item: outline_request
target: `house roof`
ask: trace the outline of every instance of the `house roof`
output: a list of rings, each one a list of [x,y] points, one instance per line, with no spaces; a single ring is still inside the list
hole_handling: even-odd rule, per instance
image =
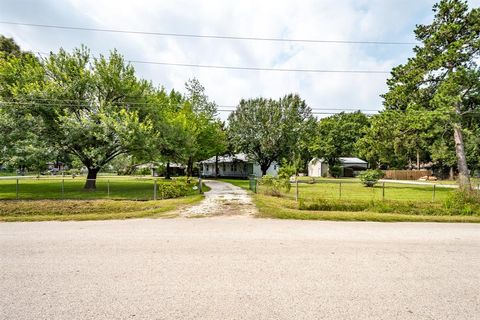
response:
[[[369,163],[361,159],[354,157],[340,157],[339,160],[342,164],[367,164]],[[310,163],[323,162],[324,160],[325,159],[313,158],[310,162]]]
[[[367,164],[369,163],[361,159],[354,157],[342,157],[338,159],[340,160],[340,162],[344,164]]]
[[[249,162],[248,157],[245,153],[240,153],[233,155],[229,155],[219,156],[218,158],[218,162],[221,163],[243,162]],[[216,159],[215,155],[214,157],[209,158],[201,162],[206,164],[211,163],[215,163]]]

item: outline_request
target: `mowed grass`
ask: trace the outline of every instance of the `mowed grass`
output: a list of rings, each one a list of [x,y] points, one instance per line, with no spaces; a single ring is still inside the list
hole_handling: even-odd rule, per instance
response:
[[[249,190],[249,186],[250,184],[249,180],[237,179],[218,179],[221,181],[227,182],[233,185],[240,187],[244,189]]]
[[[425,185],[403,184],[386,182],[385,184],[379,183],[373,188],[366,187],[357,179],[352,178],[342,179],[329,179],[317,178],[315,183],[307,183],[309,177],[303,177],[298,184],[299,192],[299,199],[307,201],[320,198],[325,199],[371,200],[421,201],[444,201],[456,189],[437,185],[436,184],[434,193],[434,185]],[[227,179],[221,179],[221,181],[227,182],[245,189],[249,191],[249,180]],[[292,181],[290,193],[283,193],[282,196],[293,199],[295,198],[296,190],[296,184]],[[259,185],[258,190],[260,194],[265,188]]]
[[[325,211],[299,210],[298,205],[293,199],[281,198],[260,194],[254,194],[254,201],[259,211],[259,217],[266,218],[288,219],[311,220],[357,221],[395,222],[459,222],[480,223],[480,215],[433,215],[411,214],[405,214],[394,212],[380,212],[358,211]]]
[[[111,200],[44,200],[0,201],[0,221],[6,222],[25,221],[44,221],[57,220],[61,221],[74,220],[99,220],[118,219],[141,218],[145,217],[158,218],[169,218],[177,216],[171,212],[185,206],[201,201],[204,197],[198,194],[179,198],[151,201]]]
[[[170,217],[174,216],[171,211],[197,202],[203,199],[204,195],[199,195],[194,182],[187,186],[184,182],[157,179],[157,200],[153,200],[155,180],[151,178],[125,177],[99,177],[97,181],[97,189],[93,191],[85,191],[83,187],[85,182],[85,178],[59,178],[33,178],[19,179],[17,200],[17,190],[16,179],[12,180],[4,179],[0,180],[0,221],[36,221],[59,220],[93,220],[139,218],[144,217]],[[203,191],[208,191],[209,187],[204,184]],[[163,196],[170,199],[162,199]]]
[[[133,200],[153,200],[155,179],[150,177],[108,177],[102,176],[97,179],[95,191],[90,191],[84,190],[85,178],[81,177],[72,178],[70,177],[61,178],[47,177],[18,179],[18,200],[25,200],[64,199],[76,199],[89,200],[102,199]],[[17,199],[17,179],[0,179],[0,200]],[[157,199],[162,199],[162,185],[168,186],[173,181],[157,178]],[[190,194],[199,193],[191,188]]]
[[[340,180],[338,181],[322,181],[314,184],[302,183],[298,183],[299,193],[299,199],[308,200],[320,198],[327,199],[369,200],[385,200],[408,201],[443,201],[456,189],[439,186],[435,186],[435,195],[433,185],[412,185],[393,183],[379,183],[372,188],[363,186],[359,181],[353,181],[349,180],[345,181]],[[295,197],[296,188],[295,184],[292,184],[292,189],[286,196],[291,198]]]
[[[253,195],[254,202],[259,210],[259,217],[269,218],[319,220],[366,221],[396,222],[400,221],[421,222],[480,222],[480,212],[463,211],[455,208],[446,208],[445,203],[450,199],[456,189],[435,187],[435,198],[433,198],[433,185],[410,185],[394,183],[385,183],[385,190],[381,183],[373,188],[364,187],[357,179],[323,179],[314,184],[299,183],[299,202],[295,201],[296,186],[293,182],[290,193],[282,193],[280,197],[271,196],[264,193],[266,188],[259,185],[259,193]],[[248,190],[249,186],[248,181],[221,179]],[[323,210],[314,210],[319,206]]]

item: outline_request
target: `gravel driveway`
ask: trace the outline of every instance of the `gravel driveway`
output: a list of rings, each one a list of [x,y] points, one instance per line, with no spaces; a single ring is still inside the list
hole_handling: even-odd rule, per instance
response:
[[[239,216],[248,216],[252,217],[256,214],[257,210],[253,204],[249,195],[245,190],[232,184],[216,180],[206,180],[205,183],[212,189],[205,193],[205,199],[197,205],[182,210],[177,212],[178,215],[184,217],[221,216],[230,216],[234,215]]]
[[[146,219],[115,221],[12,223],[0,223],[0,319],[480,319],[480,226],[471,224],[387,223],[335,222],[253,219],[233,216],[210,219]]]

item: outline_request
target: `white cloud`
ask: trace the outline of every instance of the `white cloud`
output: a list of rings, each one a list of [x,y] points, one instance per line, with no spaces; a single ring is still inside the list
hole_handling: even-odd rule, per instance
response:
[[[183,33],[315,39],[348,40],[412,41],[414,24],[428,22],[432,17],[431,8],[434,2],[430,0],[385,1],[381,0],[295,1],[225,1],[221,0],[171,1],[101,1],[97,0],[43,1],[30,2],[10,0],[0,4],[1,20],[117,29]],[[115,46],[127,59],[202,64],[310,69],[387,70],[404,61],[412,53],[409,46],[398,46],[288,43],[159,37],[136,35],[38,29],[0,25],[0,33],[15,37],[20,44],[28,49],[39,51],[57,50],[61,46],[69,49],[84,43],[95,52],[107,52]],[[379,95],[386,90],[385,80],[388,75],[368,74],[324,74],[208,69],[145,65],[135,65],[141,76],[169,89],[183,90],[184,81],[196,76],[206,88],[209,96],[221,105],[236,105],[240,99],[261,96],[276,98],[291,92],[297,92],[313,107],[347,107],[380,108],[381,102]],[[469,1],[478,7],[480,0]]]

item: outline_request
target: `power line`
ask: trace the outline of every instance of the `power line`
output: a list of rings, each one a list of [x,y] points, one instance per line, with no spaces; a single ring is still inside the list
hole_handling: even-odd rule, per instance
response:
[[[243,36],[221,35],[204,35],[196,34],[174,33],[129,30],[96,28],[90,27],[81,27],[57,25],[26,23],[7,21],[0,21],[0,24],[35,27],[55,29],[70,30],[101,32],[128,34],[135,34],[157,36],[193,38],[205,38],[212,39],[235,40],[261,41],[282,42],[311,43],[338,44],[359,44],[382,45],[410,45],[408,46],[419,44],[414,42],[380,41],[367,41],[345,40],[308,39],[279,38],[269,37],[251,37]]]
[[[391,71],[373,70],[342,70],[320,69],[305,69],[283,68],[271,68],[253,67],[231,66],[210,65],[198,64],[175,63],[167,62],[142,61],[140,60],[126,60],[127,62],[141,64],[163,65],[170,66],[193,67],[215,69],[229,69],[238,70],[261,71],[293,72],[318,73],[336,73],[359,74],[389,74]]]
[[[93,104],[84,103],[86,102],[81,100],[67,99],[36,98],[34,99],[29,99],[26,101],[0,101],[0,104],[7,105],[30,106],[31,104],[35,104],[44,107],[49,107],[53,108],[60,107],[75,107],[79,108],[86,107],[91,107]],[[372,112],[377,112],[380,110],[374,109],[351,108],[325,107],[310,107],[312,112],[340,111],[341,112],[351,111]],[[114,103],[113,106],[127,106],[130,108],[140,108],[152,105],[157,105],[153,102],[121,102],[119,103]],[[217,109],[220,111],[235,111],[238,105],[217,105]]]
[[[34,99],[27,101],[0,101],[0,105],[9,105],[30,106],[32,103],[43,107],[56,108],[60,108],[75,107],[79,108],[86,107],[92,107],[92,104],[80,103],[71,103],[76,101],[81,103],[81,100],[67,99],[36,98],[41,101],[35,101]],[[322,108],[316,107],[310,107],[312,114],[338,114],[344,112],[352,112],[359,111],[365,114],[377,113],[386,110],[354,108],[332,108],[326,107]],[[132,108],[141,108],[150,105],[154,105],[157,103],[149,102],[123,102],[114,104],[111,106],[122,106]],[[232,112],[237,110],[237,106],[231,105],[217,105],[217,111],[222,112]],[[449,114],[454,112],[439,111],[437,110],[410,110],[411,112],[426,113]],[[480,114],[480,111],[472,111],[465,114]],[[391,111],[406,112],[409,110],[391,110]],[[56,102],[49,102],[54,101]],[[68,103],[61,103],[66,102]]]
[[[286,72],[294,72],[317,73],[323,73],[346,74],[389,74],[391,71],[377,70],[344,70],[322,69],[307,69],[285,68],[274,68],[254,67],[232,66],[213,65],[195,64],[165,62],[164,62],[125,59],[125,61],[130,63],[137,64],[144,64],[155,65],[168,66],[191,67],[201,68],[216,69],[240,70],[249,71],[263,71]],[[45,56],[49,55],[49,53],[37,51],[38,54]]]

